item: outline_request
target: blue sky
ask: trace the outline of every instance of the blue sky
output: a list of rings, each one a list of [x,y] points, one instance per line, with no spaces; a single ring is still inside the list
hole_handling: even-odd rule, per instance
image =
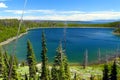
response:
[[[27,0],[27,4],[25,8],[24,19],[28,19],[32,20],[36,19],[43,20],[77,20],[81,21],[97,20],[101,19],[103,20],[116,19],[120,19],[120,0]],[[1,19],[8,18],[16,18],[20,19],[20,18],[24,4],[25,0],[0,0],[0,17]]]

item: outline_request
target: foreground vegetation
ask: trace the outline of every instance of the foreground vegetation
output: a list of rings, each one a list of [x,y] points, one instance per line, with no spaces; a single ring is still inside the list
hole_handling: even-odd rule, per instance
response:
[[[51,28],[56,27],[65,27],[63,26],[72,27],[118,27],[119,23],[120,22],[116,22],[101,24],[83,24],[75,23],[77,24],[72,23],[68,23],[66,26],[65,22],[61,22],[57,21],[59,22],[53,21],[33,21],[25,20],[22,25],[21,29],[20,34],[26,32],[27,29],[37,27],[51,27],[49,28],[53,27]],[[0,42],[2,42],[12,37],[16,36],[17,32],[17,31],[19,24],[20,21],[16,19],[1,19],[0,22]]]
[[[41,60],[40,64],[37,64],[36,59],[32,46],[31,42],[28,39],[27,44],[27,46],[26,61],[19,64],[17,59],[13,52],[13,54],[11,55],[9,55],[1,49],[0,54],[0,79],[3,80],[119,80],[120,78],[120,73],[119,68],[120,66],[118,65],[120,60],[119,58],[114,60],[112,63],[112,61],[104,64],[95,65],[89,66],[85,65],[81,66],[69,66],[68,62],[67,57],[65,54],[65,50],[63,50],[62,45],[62,43],[60,43],[60,44],[56,50],[56,53],[53,64],[51,65],[50,66],[48,62],[47,51],[47,46],[44,32],[42,32],[42,37],[41,41],[42,45],[42,50],[40,56],[41,56]],[[86,64],[85,62],[84,64]]]

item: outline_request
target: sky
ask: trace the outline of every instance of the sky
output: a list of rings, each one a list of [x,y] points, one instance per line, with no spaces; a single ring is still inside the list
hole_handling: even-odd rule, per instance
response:
[[[20,19],[22,15],[23,9],[24,9],[24,12],[23,19],[28,20],[64,20],[79,21],[83,21],[100,20],[114,20],[112,19],[119,20],[120,18],[120,0],[5,0],[0,0],[0,19],[4,19],[15,18]],[[24,8],[25,1],[26,1],[26,5]]]

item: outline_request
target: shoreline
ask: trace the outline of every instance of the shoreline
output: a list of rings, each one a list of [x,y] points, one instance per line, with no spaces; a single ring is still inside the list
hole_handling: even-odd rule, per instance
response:
[[[0,45],[1,46],[5,45],[13,41],[17,38],[17,36],[10,38],[5,41],[1,42]],[[25,33],[21,33],[18,37],[18,38],[22,37],[24,35],[28,33],[26,31]]]
[[[58,28],[112,28],[113,29],[115,27],[88,27],[82,26],[84,27],[38,27],[32,28],[28,28],[27,31],[37,29],[43,29],[41,28],[45,29]]]
[[[31,28],[27,28],[25,33],[22,33],[17,37],[19,38],[28,33],[29,30],[39,29],[46,28],[44,29],[51,28],[114,28],[112,27],[86,27],[82,26],[84,27],[37,27]],[[15,35],[14,37],[12,37],[2,42],[0,42],[0,46],[6,45],[7,44],[13,41],[17,38]]]

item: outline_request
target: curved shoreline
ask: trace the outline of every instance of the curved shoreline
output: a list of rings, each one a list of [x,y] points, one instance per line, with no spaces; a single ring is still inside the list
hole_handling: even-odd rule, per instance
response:
[[[17,38],[17,36],[10,38],[5,41],[1,42],[0,45],[1,46],[5,45],[11,42]],[[28,33],[26,31],[25,33],[21,33],[18,37],[19,38]]]
[[[18,37],[19,38],[28,33],[29,30],[37,29],[46,28],[113,28],[111,27],[38,27],[34,28],[27,28],[25,33],[21,33]],[[0,46],[6,45],[7,44],[11,42],[17,38],[16,36],[13,37],[6,40],[7,41],[0,42]]]

